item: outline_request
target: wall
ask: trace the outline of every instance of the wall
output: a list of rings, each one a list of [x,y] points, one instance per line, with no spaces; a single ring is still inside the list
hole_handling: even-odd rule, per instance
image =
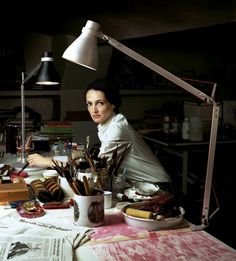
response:
[[[25,68],[25,72],[28,73],[35,68],[35,67],[40,61],[43,52],[46,51],[50,51],[52,47],[52,38],[49,36],[43,34],[35,33],[31,33],[25,40],[24,48]]]

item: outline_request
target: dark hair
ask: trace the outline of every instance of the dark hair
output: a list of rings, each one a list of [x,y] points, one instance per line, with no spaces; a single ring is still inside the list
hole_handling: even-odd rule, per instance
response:
[[[85,91],[85,98],[86,100],[86,95],[89,90],[91,90],[102,91],[104,94],[106,98],[111,104],[115,105],[115,107],[114,111],[116,114],[120,112],[119,111],[121,104],[121,96],[120,98],[119,90],[108,81],[107,79],[103,78],[99,78],[92,82],[88,84],[88,85]]]

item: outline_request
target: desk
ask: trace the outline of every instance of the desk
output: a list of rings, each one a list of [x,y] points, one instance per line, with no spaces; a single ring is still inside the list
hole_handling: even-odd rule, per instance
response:
[[[191,225],[186,228],[171,229],[158,231],[147,231],[128,226],[124,221],[123,216],[117,208],[105,209],[105,222],[103,226],[95,228],[90,241],[79,247],[75,252],[74,261],[85,261],[89,260],[98,261],[120,261],[161,260],[166,261],[185,260],[208,261],[212,260],[217,261],[236,260],[236,251],[204,231],[191,231]],[[48,210],[44,216],[31,220],[23,218],[24,220],[42,223],[63,225],[67,224],[72,225],[73,215],[73,208],[60,210]],[[9,213],[11,218],[16,218],[16,213],[14,210],[0,209],[0,225],[1,235],[4,235],[2,221],[5,217],[4,212]],[[18,233],[24,233],[19,224],[17,229]],[[9,235],[9,229],[6,228],[6,235]]]
[[[162,148],[166,151],[171,154],[182,158],[182,192],[187,195],[187,187],[189,168],[189,151],[192,150],[198,149],[200,148],[206,151],[208,150],[209,145],[209,141],[186,141],[180,140],[176,141],[160,138],[155,138],[153,134],[150,137],[147,133],[146,135],[142,135],[143,139],[152,143],[152,144]],[[217,144],[215,145],[236,144],[236,139],[228,139],[226,140],[217,140]]]

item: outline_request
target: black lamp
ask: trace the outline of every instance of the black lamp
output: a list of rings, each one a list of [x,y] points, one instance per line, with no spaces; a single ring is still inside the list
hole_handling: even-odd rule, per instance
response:
[[[35,77],[36,81],[35,79],[36,84],[41,85],[59,85],[60,83],[60,79],[56,69],[53,61],[54,61],[52,52],[44,52],[41,59],[41,63],[39,63],[25,78],[25,74],[26,73],[22,72],[21,93],[21,162],[16,162],[18,163],[14,164],[15,169],[21,168],[22,164],[26,164],[25,138],[25,102],[24,89],[25,83],[26,83],[33,77]]]

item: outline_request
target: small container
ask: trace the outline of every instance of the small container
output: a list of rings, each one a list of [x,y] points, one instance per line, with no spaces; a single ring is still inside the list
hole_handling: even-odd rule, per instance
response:
[[[110,191],[104,191],[104,208],[107,209],[112,207],[112,192]]]
[[[163,119],[162,130],[165,135],[168,135],[170,131],[170,118],[167,114],[166,117],[165,115]]]
[[[59,175],[57,171],[52,169],[48,170],[44,170],[43,172],[43,176],[45,179],[52,178],[57,182],[58,182],[58,179]]]

